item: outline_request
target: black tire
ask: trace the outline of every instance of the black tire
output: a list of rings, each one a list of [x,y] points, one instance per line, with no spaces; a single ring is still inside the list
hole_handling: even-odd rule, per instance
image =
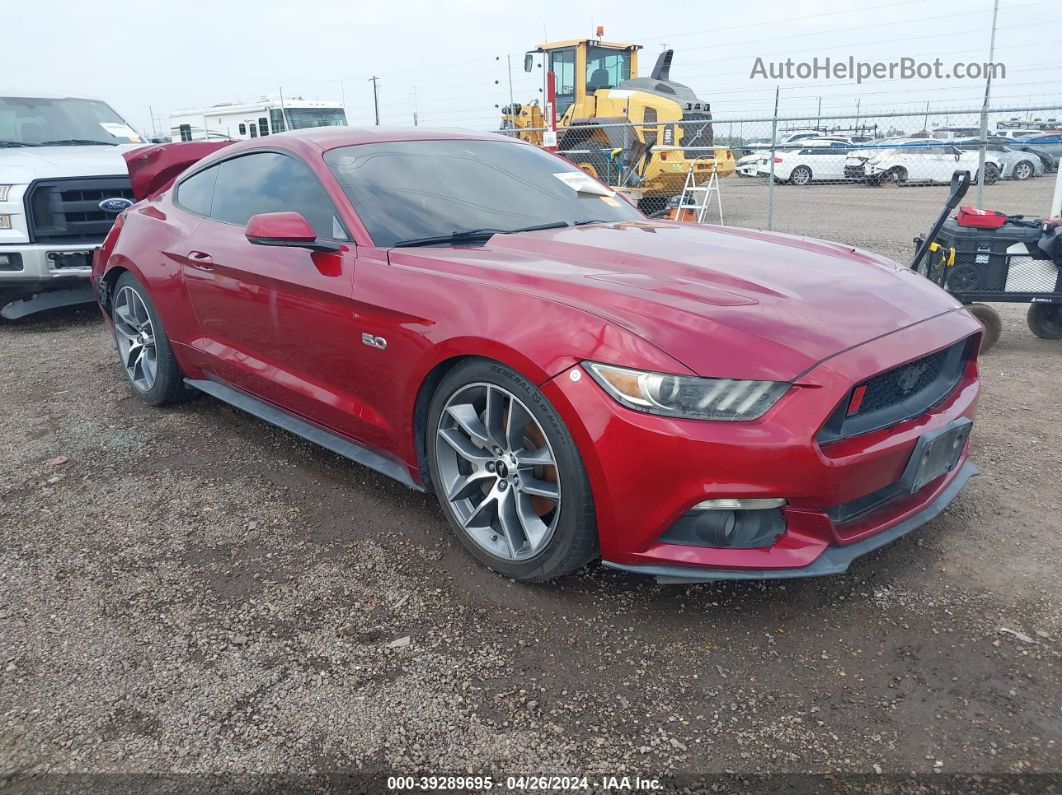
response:
[[[146,288],[132,273],[127,271],[120,276],[114,287],[112,298],[117,297],[123,289],[130,289],[136,292],[143,302],[151,321],[153,332],[157,366],[155,377],[149,389],[144,389],[135,382],[124,365],[119,354],[119,363],[136,395],[145,402],[154,406],[162,406],[183,401],[189,397],[190,391],[184,383],[184,377],[175,358],[163,325]],[[112,323],[116,347],[118,351],[118,331],[116,326]]]
[[[995,184],[1000,178],[1000,172],[997,166],[991,163],[985,163],[985,185]],[[974,182],[976,185],[980,178],[979,172],[975,177]]]
[[[1051,340],[1057,340],[1062,339],[1062,304],[1032,303],[1027,313],[1027,324],[1032,333],[1040,339]]]
[[[898,186],[906,181],[908,175],[906,169],[898,166],[892,168],[873,178],[868,178],[868,183],[877,186]]]
[[[486,359],[470,359],[454,367],[441,381],[431,401],[426,426],[426,449],[432,482],[442,510],[457,537],[470,553],[485,566],[512,579],[530,583],[547,581],[569,573],[583,566],[598,555],[598,534],[592,494],[585,468],[571,435],[560,416],[540,391],[528,380],[505,365]],[[439,428],[445,406],[454,395],[469,385],[490,384],[504,389],[520,400],[544,433],[555,458],[562,500],[551,537],[533,557],[517,560],[496,556],[472,538],[462,525],[443,492],[439,458]]]
[[[984,329],[983,338],[981,346],[981,353],[987,353],[998,341],[1002,332],[1002,319],[1000,315],[994,308],[982,303],[973,303],[966,307],[981,323]]]
[[[1013,167],[1012,174],[1012,178],[1019,181],[1023,181],[1028,179],[1035,175],[1035,169],[1032,163],[1026,160],[1022,160]]]
[[[804,186],[810,184],[812,177],[812,173],[809,167],[801,165],[794,168],[790,175],[790,183],[795,185]]]

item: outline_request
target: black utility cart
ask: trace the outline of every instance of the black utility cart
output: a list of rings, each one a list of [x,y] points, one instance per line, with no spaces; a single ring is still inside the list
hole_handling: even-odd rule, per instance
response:
[[[999,312],[982,302],[1030,303],[1027,319],[1030,330],[1038,337],[1045,339],[1062,339],[1062,223],[1032,219],[963,207],[954,219],[948,217],[964,196],[970,184],[969,171],[957,172],[953,175],[951,192],[943,212],[928,236],[915,238],[916,252],[912,268],[942,287],[966,305],[986,328],[982,351],[987,351],[999,338],[1002,326]]]

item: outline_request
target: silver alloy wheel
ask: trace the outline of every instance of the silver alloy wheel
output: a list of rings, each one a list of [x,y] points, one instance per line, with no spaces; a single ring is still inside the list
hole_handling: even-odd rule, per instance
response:
[[[791,173],[791,182],[797,185],[805,185],[809,183],[811,179],[811,172],[805,167],[799,166]]]
[[[1031,177],[1033,173],[1033,167],[1026,161],[1021,161],[1016,165],[1012,176],[1018,180],[1025,180]]]
[[[136,290],[129,286],[124,286],[117,293],[114,300],[113,320],[116,340],[122,363],[133,386],[140,392],[148,392],[154,385],[157,373],[157,355],[153,325],[143,299]]]
[[[524,560],[534,556],[548,544],[556,528],[561,509],[561,484],[555,456],[542,428],[526,406],[511,392],[494,384],[478,382],[464,386],[449,398],[440,416],[435,455],[441,482],[437,486],[451,508],[458,522],[473,541],[494,556],[508,560]]]

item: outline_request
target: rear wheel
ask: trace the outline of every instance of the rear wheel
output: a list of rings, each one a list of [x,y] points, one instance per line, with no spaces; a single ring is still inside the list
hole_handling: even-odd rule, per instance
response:
[[[1031,304],[1027,313],[1027,324],[1034,335],[1042,339],[1051,340],[1062,339],[1062,304],[1041,304]]]
[[[151,405],[161,406],[184,399],[188,394],[178,365],[160,319],[145,288],[132,273],[126,272],[120,276],[116,283],[112,301],[112,325],[120,363],[132,387],[139,397]]]
[[[801,186],[809,184],[812,178],[812,171],[806,166],[797,166],[791,173],[789,181],[793,184]]]
[[[973,303],[966,307],[981,323],[984,328],[983,338],[981,346],[981,352],[986,353],[998,342],[1002,331],[1002,319],[1000,315],[994,308],[982,303]]]
[[[484,565],[508,577],[527,582],[550,580],[579,568],[597,555],[597,529],[588,479],[572,437],[557,412],[536,387],[513,370],[493,361],[476,359],[457,366],[442,380],[429,409],[427,449],[432,483],[444,513],[464,546]]]

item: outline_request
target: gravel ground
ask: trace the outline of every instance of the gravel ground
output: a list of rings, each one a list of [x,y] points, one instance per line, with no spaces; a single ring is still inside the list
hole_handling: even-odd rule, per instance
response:
[[[922,775],[1059,773],[1060,761],[1062,487],[1062,344],[1036,340],[1025,330],[1023,307],[1008,306],[1002,341],[983,361],[984,391],[972,452],[984,472],[944,514],[921,531],[855,564],[848,575],[824,580],[665,586],[594,566],[549,586],[524,587],[479,568],[452,537],[433,501],[206,397],[163,411],[134,400],[116,364],[110,337],[93,309],[64,310],[0,327],[0,395],[4,448],[0,461],[0,776],[46,773],[433,773],[673,775],[801,772]],[[908,247],[902,230],[876,246],[899,257]]]

